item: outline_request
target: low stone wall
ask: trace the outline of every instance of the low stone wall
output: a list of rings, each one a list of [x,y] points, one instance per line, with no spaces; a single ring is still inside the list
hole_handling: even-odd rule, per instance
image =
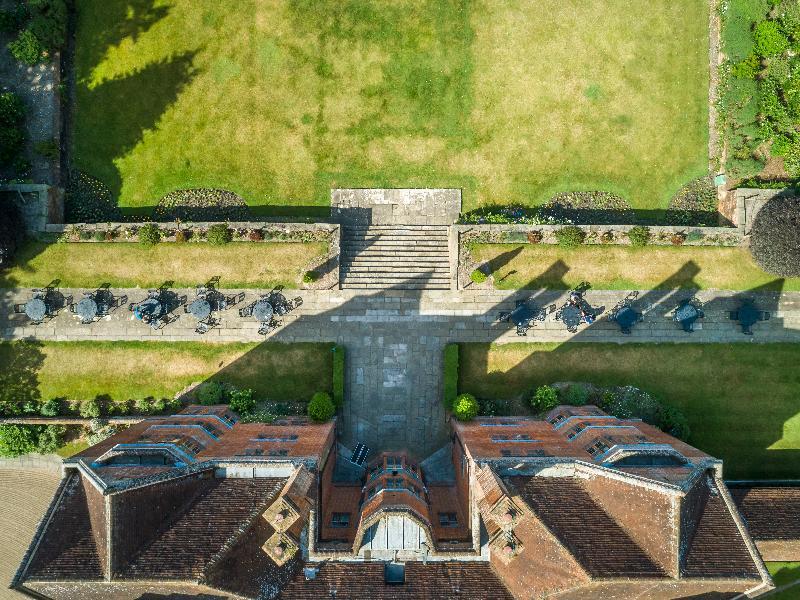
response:
[[[599,244],[606,245],[631,245],[626,234],[637,225],[539,225],[495,224],[475,225],[454,225],[454,230],[463,246],[463,242],[474,241],[485,243],[530,243],[557,244],[556,232],[566,227],[577,227],[586,233],[585,245]],[[650,245],[668,246],[673,245],[702,246],[737,246],[742,244],[743,236],[740,228],[724,227],[651,226],[650,226],[651,239]],[[684,240],[679,244],[675,244],[675,236],[679,236]],[[611,236],[603,239],[604,234]]]

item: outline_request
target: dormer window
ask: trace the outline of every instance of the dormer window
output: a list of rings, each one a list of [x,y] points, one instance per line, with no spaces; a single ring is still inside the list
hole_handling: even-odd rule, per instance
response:
[[[457,513],[451,512],[438,512],[439,519],[439,523],[441,527],[449,528],[453,528],[458,527]]]
[[[563,413],[558,413],[549,419],[548,420],[549,423],[554,426],[558,424],[566,419],[568,415],[567,414],[562,412]]]
[[[331,528],[348,528],[350,525],[350,513],[334,512],[331,519]]]
[[[607,451],[610,447],[603,438],[601,438],[596,440],[590,445],[586,447],[586,451],[594,458],[602,454]]]

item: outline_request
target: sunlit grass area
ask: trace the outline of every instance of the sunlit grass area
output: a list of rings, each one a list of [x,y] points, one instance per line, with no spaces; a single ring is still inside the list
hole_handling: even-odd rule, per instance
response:
[[[494,277],[495,286],[501,289],[542,288],[569,289],[584,281],[591,283],[594,289],[641,289],[680,288],[746,290],[762,287],[788,291],[800,291],[800,278],[780,279],[763,271],[753,260],[748,250],[736,247],[643,247],[590,245],[570,248],[541,244],[477,244],[472,249],[473,258],[483,264],[487,264]]]
[[[691,0],[649,2],[552,0],[528,3],[481,0],[399,0],[391,3],[356,0],[239,0],[234,11],[228,3],[208,0],[81,0],[78,4],[73,165],[106,183],[123,207],[150,207],[172,189],[213,186],[234,191],[265,212],[286,212],[289,206],[327,206],[331,187],[457,187],[465,189],[465,210],[488,202],[538,204],[558,191],[603,189],[625,196],[636,208],[663,208],[680,185],[707,172],[708,4]]]
[[[787,479],[800,477],[800,372],[800,345],[794,344],[623,344],[570,343],[566,344],[463,344],[461,348],[460,390],[480,397],[506,399],[525,397],[538,386],[559,381],[586,381],[605,386],[634,385],[681,409],[687,416],[691,429],[690,444],[725,461],[724,472],[727,479]]]
[[[779,587],[794,583],[800,580],[800,562],[766,562],[766,566],[772,577],[776,587]],[[800,596],[800,588],[797,584],[788,589],[769,594],[766,596],[772,600],[794,600]]]
[[[332,344],[237,343],[215,344],[187,342],[34,342],[35,347],[26,346],[24,364],[14,360],[14,372],[7,371],[5,382],[10,386],[17,380],[36,386],[40,400],[59,397],[71,400],[87,400],[103,394],[115,402],[148,397],[170,398],[190,384],[211,379],[244,388],[252,388],[259,398],[282,401],[307,400],[317,391],[332,391]],[[0,370],[8,369],[15,355],[17,342],[0,343]]]
[[[215,246],[205,243],[161,243],[149,248],[133,243],[59,243],[29,242],[18,252],[11,268],[0,271],[0,287],[38,287],[58,279],[62,287],[94,287],[106,282],[115,287],[157,287],[165,281],[172,281],[175,287],[194,287],[216,276],[220,277],[220,288],[271,288],[278,284],[293,288],[300,287],[302,275],[314,261],[327,254],[328,246],[323,242],[305,243],[234,242],[221,246]]]

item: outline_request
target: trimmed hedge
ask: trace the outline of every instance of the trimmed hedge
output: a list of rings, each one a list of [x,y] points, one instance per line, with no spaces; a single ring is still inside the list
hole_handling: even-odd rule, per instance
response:
[[[456,418],[461,421],[468,421],[473,419],[479,413],[479,405],[477,400],[473,395],[464,393],[457,397],[454,403],[453,409],[453,413]]]
[[[444,393],[443,398],[445,406],[448,410],[452,410],[456,398],[458,394],[459,360],[459,345],[455,343],[447,344],[444,350]]]
[[[335,345],[332,350],[333,352],[333,402],[336,408],[342,408],[344,401],[345,377],[345,348],[340,345]]]

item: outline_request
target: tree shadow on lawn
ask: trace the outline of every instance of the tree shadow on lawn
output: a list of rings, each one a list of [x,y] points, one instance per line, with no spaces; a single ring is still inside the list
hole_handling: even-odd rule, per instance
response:
[[[45,356],[42,350],[43,343],[33,340],[23,340],[16,342],[0,344],[0,412],[10,415],[20,415],[26,405],[38,407],[38,403],[41,399],[38,374],[43,365]]]
[[[81,126],[82,130],[76,139],[75,155],[94,157],[85,168],[106,185],[114,198],[119,198],[122,186],[122,176],[114,161],[124,157],[141,141],[148,130],[157,127],[160,118],[194,77],[193,60],[196,52],[189,52],[147,65],[144,69],[123,77],[106,81],[90,89],[85,83],[76,84],[83,87],[77,93],[84,115],[98,115],[96,121],[93,116],[85,117]]]

